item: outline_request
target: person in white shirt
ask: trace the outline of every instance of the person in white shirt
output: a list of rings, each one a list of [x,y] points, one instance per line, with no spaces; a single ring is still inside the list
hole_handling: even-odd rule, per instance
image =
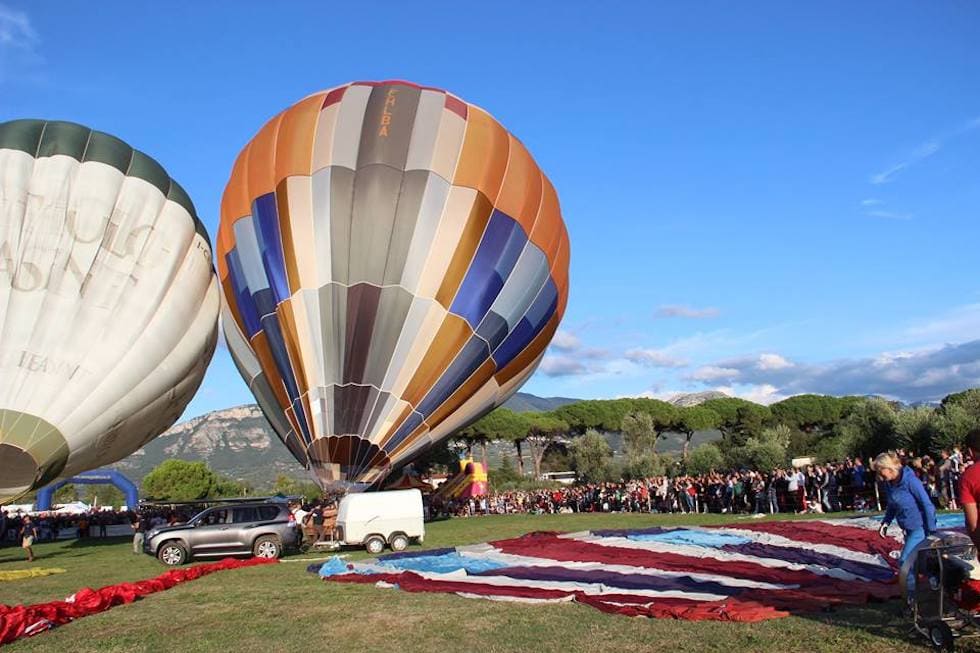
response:
[[[788,485],[787,489],[790,501],[792,501],[796,508],[796,512],[801,512],[806,510],[804,483],[805,485],[805,478],[802,472],[798,469],[794,468],[792,472],[787,473],[786,478]]]
[[[785,478],[788,483],[787,489],[789,493],[794,494],[798,491],[798,480],[795,473],[791,472],[786,472]]]

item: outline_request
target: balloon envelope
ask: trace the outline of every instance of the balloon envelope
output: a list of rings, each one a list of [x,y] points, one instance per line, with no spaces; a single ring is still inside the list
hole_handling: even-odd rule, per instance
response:
[[[358,82],[309,96],[270,120],[240,153],[223,197],[217,256],[226,311],[223,322],[229,348],[262,409],[286,445],[323,486],[338,484],[358,487],[379,481],[387,472],[502,403],[532,374],[558,325],[567,301],[569,244],[556,193],[523,145],[485,111],[441,90],[400,82]]]
[[[168,428],[180,416],[199,385],[215,346],[220,299],[207,236],[187,195],[157,162],[112,136],[73,123],[30,120],[0,123],[0,503],[55,480],[122,459]]]

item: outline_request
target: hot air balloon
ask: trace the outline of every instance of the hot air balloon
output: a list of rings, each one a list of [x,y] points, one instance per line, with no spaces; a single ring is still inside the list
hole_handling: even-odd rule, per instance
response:
[[[535,370],[561,319],[567,299],[569,243],[556,192],[523,145],[486,112],[444,91],[399,81],[357,82],[311,95],[271,119],[240,152],[223,197],[216,256],[225,304],[222,322],[230,352],[263,411],[286,446],[324,488],[364,489],[439,441],[505,402]]]
[[[220,298],[208,237],[187,194],[156,161],[110,135],[67,122],[17,120],[0,124],[0,502],[6,502],[52,481],[122,459],[168,428],[179,417],[201,382],[216,343]]]

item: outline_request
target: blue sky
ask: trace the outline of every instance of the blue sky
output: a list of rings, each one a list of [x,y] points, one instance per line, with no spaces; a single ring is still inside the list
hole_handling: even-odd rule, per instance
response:
[[[400,78],[445,88],[489,110],[527,145],[558,190],[572,245],[571,296],[564,323],[544,363],[525,389],[536,394],[579,397],[654,396],[716,388],[764,402],[800,392],[877,393],[908,400],[929,400],[980,383],[980,285],[977,273],[980,195],[980,7],[974,3],[869,2],[771,3],[487,3],[253,2],[159,3],[114,2],[45,4],[0,0],[0,120],[28,117],[71,120],[113,133],[158,159],[189,192],[207,226],[214,233],[221,194],[236,154],[267,118],[309,93],[353,80]],[[188,416],[251,400],[226,351],[220,349]]]

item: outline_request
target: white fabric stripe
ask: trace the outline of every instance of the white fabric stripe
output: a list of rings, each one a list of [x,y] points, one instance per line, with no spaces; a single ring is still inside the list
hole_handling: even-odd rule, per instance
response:
[[[787,562],[782,560],[744,555],[703,547],[631,540],[624,537],[603,537],[588,535],[574,538],[576,540],[602,546],[628,548],[659,553],[674,553],[697,558],[711,558],[722,561],[737,561],[753,563],[772,568],[782,568],[803,571],[849,581],[867,581],[868,579],[839,569],[825,567],[818,565],[807,565]]]
[[[490,600],[492,601],[522,603],[535,604],[558,603],[574,602],[574,596],[567,596],[555,598],[534,598],[514,596],[488,595],[484,595],[466,592],[455,592],[456,595],[464,598]],[[618,605],[636,605],[634,604],[624,604],[609,602]],[[639,605],[650,605],[649,603]],[[389,583],[389,587],[392,587]]]
[[[862,518],[840,519],[834,519],[818,520],[823,523],[840,526],[849,526],[861,528],[872,531],[877,531],[882,524],[881,520],[868,517],[860,517]],[[888,536],[904,543],[904,533],[899,527],[889,528]]]
[[[486,585],[503,588],[529,588],[545,590],[555,590],[584,593],[591,596],[601,596],[607,594],[614,594],[655,598],[675,598],[696,601],[721,601],[731,598],[727,595],[682,591],[637,590],[610,586],[599,583],[590,583],[517,579],[504,576],[471,576],[462,570],[446,573],[439,573],[409,570],[396,570],[375,564],[362,564],[357,565],[362,573],[366,572],[390,575],[410,572],[427,580]]]
[[[244,276],[247,284],[249,293],[254,294],[270,287],[266,276],[261,253],[258,243],[252,216],[247,216],[236,221],[233,226],[235,234],[236,247]]]
[[[829,544],[818,544],[793,540],[787,537],[765,532],[739,529],[735,527],[727,528],[701,529],[690,528],[686,530],[697,530],[701,532],[733,535],[746,538],[758,543],[785,548],[802,549],[835,556],[843,559],[866,564],[890,568],[889,564],[880,556],[852,550]]]
[[[590,562],[573,562],[508,554],[496,549],[485,551],[467,550],[469,547],[457,547],[457,552],[463,556],[492,561],[509,566],[520,567],[556,567],[584,571],[604,571],[632,575],[639,575],[664,578],[688,578],[700,582],[711,582],[733,587],[774,590],[797,589],[799,585],[788,585],[760,582],[729,576],[725,576],[707,573],[685,572],[678,572],[648,567]]]

